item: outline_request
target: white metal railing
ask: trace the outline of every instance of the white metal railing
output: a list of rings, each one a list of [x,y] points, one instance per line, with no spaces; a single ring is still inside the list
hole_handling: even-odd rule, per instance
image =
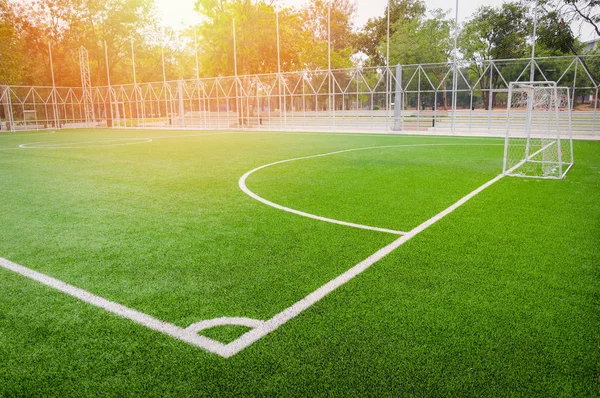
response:
[[[577,137],[598,137],[597,127],[600,57],[582,57],[552,57],[475,62],[457,61],[457,78],[453,78],[454,63],[406,65],[330,70],[310,70],[269,74],[189,79],[172,81],[91,87],[91,95],[80,87],[3,87],[0,91],[2,130],[97,127],[227,129],[392,132],[410,132],[458,135],[503,135],[505,131],[507,94],[510,81],[528,81],[532,67],[538,80],[556,81],[558,85],[570,87],[573,97],[573,134]]]

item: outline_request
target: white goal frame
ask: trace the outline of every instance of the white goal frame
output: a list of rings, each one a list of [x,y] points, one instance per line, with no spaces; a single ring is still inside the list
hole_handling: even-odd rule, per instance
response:
[[[507,120],[503,166],[503,175],[536,178],[563,179],[574,163],[571,121],[571,101],[569,87],[557,87],[556,82],[548,81],[530,81],[528,82],[510,82],[508,91]]]

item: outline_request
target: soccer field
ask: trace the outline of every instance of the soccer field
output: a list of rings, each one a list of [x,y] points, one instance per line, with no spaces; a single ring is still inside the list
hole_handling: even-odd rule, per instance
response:
[[[67,130],[0,134],[0,348],[0,396],[541,396],[599,396],[600,384],[600,141],[574,141],[575,165],[564,180],[542,180],[501,177],[504,140],[489,138],[365,134],[132,130]]]

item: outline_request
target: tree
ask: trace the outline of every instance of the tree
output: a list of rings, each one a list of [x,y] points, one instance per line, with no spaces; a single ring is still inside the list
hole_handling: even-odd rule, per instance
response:
[[[234,74],[233,22],[235,20],[237,67],[238,74],[257,74],[277,71],[277,45],[276,14],[274,6],[262,0],[253,1],[247,0],[197,0],[195,9],[204,17],[205,22],[197,27],[199,41],[199,51],[203,73],[210,76],[230,76]],[[281,48],[281,70],[289,70],[300,67],[300,60],[305,57],[308,49],[308,36],[302,29],[303,22],[299,13],[287,7],[279,12],[279,28]]]
[[[453,50],[453,39],[451,34],[454,22],[447,18],[449,11],[445,11],[438,9],[433,11],[432,17],[423,21],[415,18],[407,21],[398,21],[394,27],[395,31],[390,40],[390,62],[392,65],[397,64],[413,64],[436,63],[447,62]]]
[[[386,9],[384,15],[381,17],[369,19],[361,31],[356,38],[355,46],[357,50],[361,51],[368,56],[367,65],[374,66],[380,66],[385,64],[386,59],[388,12],[390,17],[390,36],[394,35],[398,28],[415,23],[414,21],[419,21],[425,17],[426,8],[424,0],[391,0],[390,9]]]
[[[564,9],[558,8],[548,11],[548,6],[543,4],[539,7],[542,15],[539,19],[538,24],[536,55],[541,56],[573,54],[577,56],[581,54],[583,46],[577,39],[571,28],[572,24],[565,21],[565,17],[572,20],[565,13]],[[596,83],[596,85],[600,83],[600,78],[597,71],[592,64],[588,64],[588,60],[582,57],[580,60],[583,66]]]
[[[442,105],[446,110],[446,76],[448,69],[447,63],[453,51],[454,43],[452,33],[455,23],[448,18],[449,11],[437,9],[432,12],[432,17],[423,21],[416,18],[405,21],[399,20],[396,24],[394,33],[390,40],[390,64],[435,64],[428,67],[427,73],[432,77],[432,83],[437,87],[428,87],[428,90],[436,89],[440,84],[442,92]]]
[[[483,91],[491,88],[499,88],[501,81],[497,72],[487,69],[489,62],[493,60],[522,58],[528,55],[527,39],[530,35],[532,25],[525,6],[517,3],[503,3],[500,7],[496,8],[485,6],[480,7],[472,18],[465,25],[459,37],[459,49],[470,63],[469,70],[474,79],[479,81],[482,89],[482,100],[487,110],[489,103],[489,91]],[[496,98],[495,93],[492,98],[492,106],[495,105]]]
[[[105,41],[109,57],[109,67],[112,83],[131,82],[131,65],[122,61],[130,57],[130,44],[131,38],[143,43],[148,31],[157,31],[157,21],[154,14],[154,0],[32,0],[18,7],[19,20],[17,31],[22,40],[28,44],[23,49],[23,56],[26,61],[23,73],[23,84],[49,85],[51,81],[50,60],[48,44],[52,47],[53,60],[55,68],[56,85],[76,86],[80,84],[78,51],[80,46],[85,46],[89,53],[93,84],[98,85],[107,83],[106,75],[104,45]]]
[[[560,16],[565,25],[571,25],[572,22],[577,22],[591,26],[599,37],[600,35],[600,0],[546,0],[541,2],[542,5],[547,5],[551,8]]]
[[[565,23],[556,10],[548,12],[544,12],[539,18],[537,27],[536,50],[536,54],[548,56],[551,55],[565,55],[571,53],[575,55],[579,52],[580,46],[569,25]]]
[[[12,7],[6,0],[0,0],[0,64],[3,66],[0,69],[0,85],[11,85],[20,84],[22,80],[22,66],[24,61],[22,53],[24,44],[20,37],[18,36],[15,25],[16,16]]]
[[[352,22],[352,18],[356,12],[356,4],[350,0],[334,0],[330,1],[322,0],[311,0],[303,10],[304,28],[309,32],[313,32],[313,41],[327,42],[330,33],[331,48],[332,52],[342,51],[352,46],[354,42],[354,36]],[[330,25],[328,22],[328,16],[330,20]]]

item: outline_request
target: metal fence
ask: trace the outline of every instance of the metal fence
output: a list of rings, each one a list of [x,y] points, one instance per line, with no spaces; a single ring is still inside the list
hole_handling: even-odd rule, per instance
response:
[[[572,129],[575,138],[598,138],[597,124],[600,57],[593,56],[522,59],[448,63],[330,70],[309,70],[287,73],[206,78],[121,85],[86,87],[22,87],[0,86],[0,125],[3,131],[68,128],[137,128],[244,129],[315,131],[396,132],[454,135],[480,135],[501,136],[505,133],[508,86],[511,81],[529,81],[533,72],[537,81],[556,81],[558,85],[568,87],[572,96]]]

